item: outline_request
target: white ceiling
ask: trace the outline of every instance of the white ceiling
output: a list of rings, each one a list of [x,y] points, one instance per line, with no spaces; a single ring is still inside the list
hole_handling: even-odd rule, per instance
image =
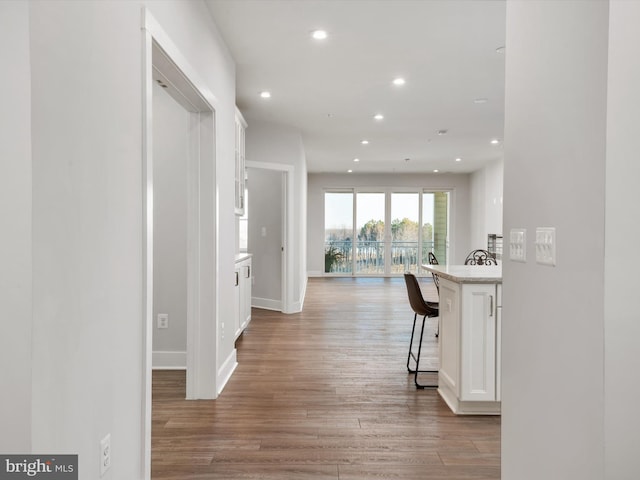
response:
[[[237,64],[237,104],[249,123],[258,120],[296,127],[302,134],[310,172],[416,172],[471,172],[502,155],[502,144],[491,145],[489,140],[503,136],[504,76],[505,55],[495,51],[505,43],[505,1],[476,0],[207,0],[208,6]],[[322,42],[312,39],[310,33],[316,29],[325,29],[330,36]],[[407,82],[402,88],[391,84],[396,76],[403,76]],[[258,95],[263,90],[271,91],[272,97],[266,101]],[[374,121],[375,113],[384,113],[385,120]],[[474,103],[477,98],[487,98],[487,103]],[[441,129],[449,130],[445,136],[436,134]],[[361,145],[362,138],[369,140],[370,145]]]

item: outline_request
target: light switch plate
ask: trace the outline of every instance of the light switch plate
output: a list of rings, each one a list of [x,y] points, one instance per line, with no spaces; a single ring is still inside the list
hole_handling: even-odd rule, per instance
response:
[[[526,263],[526,229],[520,228],[516,229],[510,229],[509,246],[509,258],[513,261],[521,262]]]
[[[169,327],[169,318],[168,314],[158,314],[157,317],[157,328],[160,329],[168,329]]]
[[[538,227],[536,230],[536,239],[535,243],[536,253],[536,262],[541,265],[554,266],[556,265],[556,233],[554,227]]]

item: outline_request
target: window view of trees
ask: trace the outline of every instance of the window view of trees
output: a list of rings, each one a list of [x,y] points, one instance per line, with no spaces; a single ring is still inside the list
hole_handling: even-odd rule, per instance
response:
[[[398,274],[408,271],[417,272],[420,264],[426,257],[428,252],[435,252],[439,258],[446,259],[447,231],[447,212],[448,192],[426,193],[392,193],[389,197],[382,193],[356,193],[357,218],[353,218],[353,194],[327,192],[325,196],[325,273],[387,274]],[[391,201],[391,221],[387,229],[384,220],[385,202]],[[434,207],[434,199],[439,197],[445,201]],[[419,201],[423,201],[421,216],[419,212]],[[436,219],[437,232],[433,223]]]

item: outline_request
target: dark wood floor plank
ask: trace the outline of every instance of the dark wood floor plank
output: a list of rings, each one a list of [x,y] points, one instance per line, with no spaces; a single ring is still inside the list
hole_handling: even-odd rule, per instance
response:
[[[153,379],[152,476],[154,480],[254,479],[267,480],[330,480],[395,479],[496,480],[500,478],[500,417],[490,416],[454,416],[434,390],[416,390],[405,366],[413,313],[409,308],[403,279],[368,279],[336,278],[309,280],[303,313],[289,315],[254,308],[253,320],[237,344],[239,366],[220,397],[214,401],[184,401],[185,373],[180,371],[155,371]],[[437,368],[438,344],[434,333],[437,325],[435,320],[429,322],[423,345],[424,359]],[[436,291],[430,281],[423,281],[424,296],[434,297]]]

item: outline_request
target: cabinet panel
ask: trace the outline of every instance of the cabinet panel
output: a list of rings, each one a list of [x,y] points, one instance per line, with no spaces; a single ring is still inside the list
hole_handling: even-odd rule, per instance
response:
[[[464,401],[496,401],[496,393],[496,289],[495,285],[463,285],[462,290],[461,361],[461,384],[460,399]]]
[[[245,132],[247,125],[239,110],[236,108],[235,133],[235,180],[234,184],[235,188],[235,214],[240,216],[244,214],[245,204]]]
[[[251,273],[251,258],[247,258],[236,263],[235,272],[235,277],[236,281],[234,293],[235,297],[235,312],[233,330],[236,339],[246,328],[251,320],[251,286],[252,282]]]
[[[440,346],[440,359],[439,382],[446,383],[448,388],[457,396],[459,393],[459,341],[459,318],[460,314],[459,309],[459,288],[457,284],[441,279],[439,292],[440,304],[440,332],[439,336]]]

